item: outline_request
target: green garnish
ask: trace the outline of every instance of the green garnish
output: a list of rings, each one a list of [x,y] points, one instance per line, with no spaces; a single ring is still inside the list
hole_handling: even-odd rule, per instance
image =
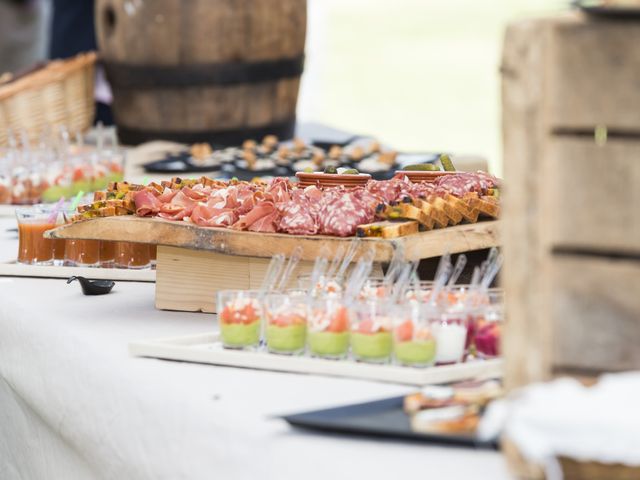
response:
[[[451,172],[456,171],[456,170],[448,154],[441,154],[440,158],[440,162],[444,170],[444,171],[448,171]]]
[[[424,163],[426,164],[417,164],[404,166],[402,170],[407,171],[438,171],[441,169],[436,165],[428,163]]]

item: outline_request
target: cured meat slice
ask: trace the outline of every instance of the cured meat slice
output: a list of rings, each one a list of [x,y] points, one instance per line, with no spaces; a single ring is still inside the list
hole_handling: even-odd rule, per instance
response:
[[[213,227],[228,227],[234,224],[238,217],[232,209],[222,208],[216,208],[210,207],[202,203],[198,203],[193,209],[190,216],[190,221],[200,226]]]
[[[296,190],[292,192],[291,199],[278,205],[278,209],[281,215],[278,227],[279,231],[295,235],[312,235],[318,233],[319,228],[318,217],[318,204],[317,200],[312,200],[315,196],[315,192],[311,191],[311,197],[307,196],[305,191]]]
[[[337,190],[323,197],[319,213],[319,219],[320,233],[329,235],[340,236],[350,236],[354,235],[357,229],[358,225],[370,223],[374,220],[375,214],[375,206],[368,205],[359,197],[357,192],[341,191]]]
[[[136,192],[133,197],[136,208],[136,215],[141,216],[145,216],[157,214],[162,206],[162,202],[149,190],[144,189]]]
[[[234,229],[267,232],[275,232],[277,228],[278,213],[275,204],[269,200],[264,200],[256,205],[252,210],[245,215],[241,216],[239,220],[231,226]]]

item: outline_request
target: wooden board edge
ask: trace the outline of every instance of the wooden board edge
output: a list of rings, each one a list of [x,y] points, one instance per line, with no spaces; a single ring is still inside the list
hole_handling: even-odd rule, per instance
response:
[[[74,238],[147,243],[209,251],[225,254],[268,258],[277,253],[289,254],[300,244],[303,248],[303,260],[314,260],[323,246],[336,247],[350,241],[355,237],[305,236],[239,231],[222,228],[203,228],[184,222],[174,222],[158,219],[121,216],[98,218],[67,225],[46,232],[47,238]],[[373,248],[375,252],[375,261],[388,262],[397,248],[404,248],[407,260],[437,257],[446,252],[455,253],[498,246],[500,242],[500,220],[488,220],[470,224],[464,224],[392,239],[366,238],[360,239],[360,252]]]

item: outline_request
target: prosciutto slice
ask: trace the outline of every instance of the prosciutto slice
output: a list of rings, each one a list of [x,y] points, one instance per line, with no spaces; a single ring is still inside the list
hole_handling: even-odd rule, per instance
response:
[[[190,220],[194,223],[200,226],[213,227],[228,227],[235,223],[238,217],[232,209],[222,208],[214,208],[202,203],[198,203],[193,209],[190,216]]]
[[[239,221],[233,224],[232,228],[239,230],[247,230],[259,232],[268,232],[272,233],[276,231],[277,227],[277,222],[279,214],[274,203],[269,200],[263,200],[254,207],[245,215],[241,216]]]
[[[144,189],[136,192],[133,197],[136,208],[136,215],[143,217],[157,214],[160,210],[162,203],[150,190],[144,190]]]

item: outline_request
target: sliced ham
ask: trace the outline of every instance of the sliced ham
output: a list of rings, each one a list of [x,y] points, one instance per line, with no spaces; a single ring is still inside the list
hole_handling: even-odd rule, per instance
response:
[[[233,229],[269,232],[275,232],[277,227],[278,213],[275,204],[268,200],[263,200],[254,207],[245,215],[241,216],[239,221],[232,226]]]
[[[198,203],[193,209],[190,216],[190,220],[194,223],[200,226],[213,227],[228,227],[235,223],[238,218],[232,209],[220,208],[214,208],[202,203]]]
[[[136,192],[133,197],[136,208],[136,215],[144,217],[157,214],[162,206],[162,202],[149,190],[144,189]]]

